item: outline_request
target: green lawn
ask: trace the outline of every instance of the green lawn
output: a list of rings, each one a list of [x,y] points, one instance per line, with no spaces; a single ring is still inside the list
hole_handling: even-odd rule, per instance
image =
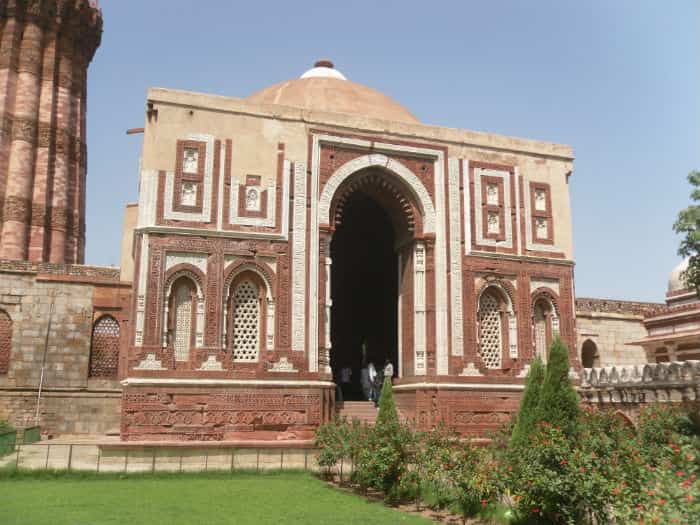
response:
[[[208,525],[321,524],[404,524],[427,525],[429,521],[415,516],[407,515],[355,495],[333,489],[307,473],[282,472],[266,474],[240,473],[224,474],[136,475],[122,477],[111,475],[34,475],[0,476],[0,525],[98,525],[113,524],[136,525],[183,525],[204,524]]]

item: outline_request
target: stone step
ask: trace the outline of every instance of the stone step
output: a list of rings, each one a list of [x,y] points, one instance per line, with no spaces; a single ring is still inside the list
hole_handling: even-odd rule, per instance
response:
[[[353,418],[364,419],[368,419],[375,420],[378,414],[374,413],[362,413],[346,412],[342,412],[338,414],[341,418],[343,417],[351,421]]]
[[[347,401],[338,407],[338,415],[350,421],[357,420],[369,424],[374,424],[377,416],[378,410],[371,401]]]

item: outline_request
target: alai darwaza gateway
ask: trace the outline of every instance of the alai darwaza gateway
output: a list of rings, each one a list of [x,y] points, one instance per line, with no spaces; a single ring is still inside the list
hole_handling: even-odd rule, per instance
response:
[[[322,60],[298,78],[270,86],[244,99],[157,88],[149,90],[142,153],[137,223],[134,230],[133,312],[123,384],[121,435],[126,440],[306,439],[335,412],[338,370],[350,367],[355,382],[363,362],[393,362],[395,395],[401,415],[425,429],[442,420],[465,434],[497,427],[515,413],[530,361],[545,351],[553,336],[560,334],[570,350],[574,368],[580,367],[575,349],[572,246],[568,180],[574,158],[569,146],[423,124],[400,104],[380,92],[349,80],[329,60]]]

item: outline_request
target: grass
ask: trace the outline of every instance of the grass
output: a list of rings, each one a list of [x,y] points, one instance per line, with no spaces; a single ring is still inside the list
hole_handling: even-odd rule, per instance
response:
[[[419,517],[400,513],[379,503],[368,501],[360,496],[335,490],[313,476],[305,472],[245,473],[148,474],[136,475],[6,471],[0,473],[0,522],[4,525],[26,524],[41,525],[106,525],[110,524],[145,525],[191,525],[200,523],[209,525],[322,524],[391,524],[426,525],[431,522]]]

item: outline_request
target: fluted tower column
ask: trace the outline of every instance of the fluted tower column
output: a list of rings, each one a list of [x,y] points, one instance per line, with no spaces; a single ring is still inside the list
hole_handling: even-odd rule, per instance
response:
[[[85,235],[84,231],[86,159],[85,137],[87,68],[101,40],[102,16],[95,0],[7,0],[0,5],[0,153],[0,258],[65,263],[83,263]]]

